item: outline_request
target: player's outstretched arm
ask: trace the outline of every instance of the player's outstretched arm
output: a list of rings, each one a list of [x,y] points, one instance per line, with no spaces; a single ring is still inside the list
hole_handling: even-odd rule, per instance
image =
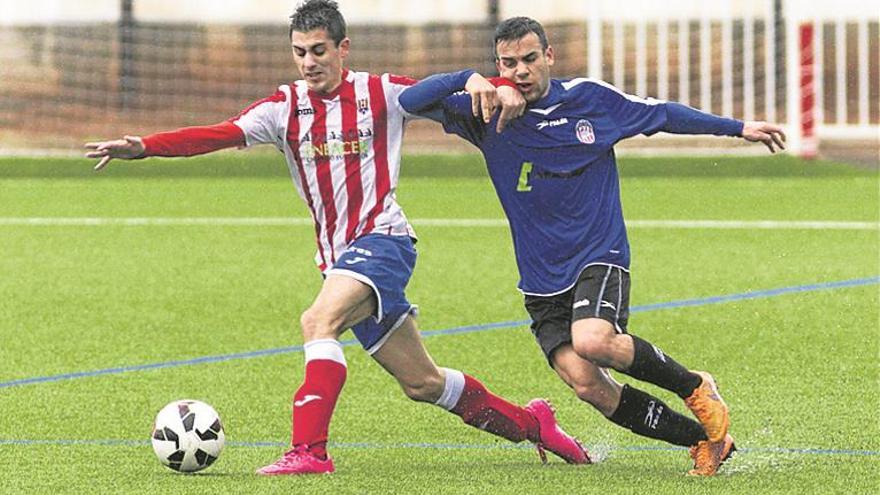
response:
[[[775,124],[759,121],[749,121],[744,123],[742,133],[742,137],[748,141],[753,142],[762,142],[767,146],[771,153],[775,153],[777,147],[780,151],[785,149],[784,142],[786,141],[786,137],[781,127]]]
[[[133,159],[141,157],[145,152],[146,148],[141,137],[135,136],[125,136],[121,139],[108,141],[86,143],[85,147],[90,150],[84,155],[88,158],[99,158],[100,160],[94,168],[95,171],[101,171],[113,159],[117,158],[122,159]]]
[[[247,143],[243,130],[228,120],[215,125],[190,127],[148,135],[143,137],[127,136],[119,140],[89,143],[84,146],[91,150],[85,155],[90,158],[101,158],[94,170],[102,170],[113,158],[132,159],[160,156],[167,157],[188,157],[232,147],[245,147]],[[253,138],[257,142],[269,142],[269,139],[259,140],[264,136],[258,135]],[[259,126],[261,130],[267,126]]]

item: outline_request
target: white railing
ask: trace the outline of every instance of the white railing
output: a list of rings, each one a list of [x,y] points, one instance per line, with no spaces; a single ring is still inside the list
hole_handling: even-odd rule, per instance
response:
[[[876,33],[880,24],[880,0],[581,0],[562,2],[523,0],[498,0],[501,19],[525,14],[543,22],[559,56],[554,72],[558,77],[579,77],[585,74],[611,82],[626,92],[681,102],[715,113],[747,120],[758,119],[784,123],[797,152],[809,151],[811,142],[802,138],[806,123],[819,140],[877,139],[880,127],[880,57]],[[0,0],[0,123],[4,144],[14,141],[25,146],[54,146],[116,131],[121,121],[137,132],[216,121],[294,76],[285,22],[295,2],[288,0],[234,0],[210,10],[213,0],[133,0],[134,28],[120,23],[120,0]],[[355,41],[351,62],[360,70],[401,73],[417,77],[469,67],[492,71],[488,56],[492,27],[486,21],[486,3],[467,0],[416,3],[409,0],[340,0]],[[816,50],[801,52],[801,42],[811,39]],[[373,29],[375,23],[391,29]],[[678,141],[670,147],[680,152]],[[813,77],[804,77],[805,66]]]
[[[778,13],[772,0],[731,0],[699,3],[671,2],[669,11],[661,16],[622,14],[607,2],[599,0],[589,3],[587,15],[587,70],[590,77],[605,78],[627,91],[642,95],[679,101],[713,113],[749,120],[782,121],[788,131],[790,150],[807,155],[813,150],[812,143],[803,139],[804,133],[813,132],[818,139],[877,139],[880,134],[878,103],[869,96],[879,84],[880,56],[869,41],[871,26],[880,22],[880,9],[863,8],[860,15],[830,14],[828,6],[818,9],[809,2],[784,0]],[[833,44],[833,60],[825,60],[826,43]],[[634,41],[625,39],[629,26],[634,29]],[[835,71],[825,74],[825,63],[833,63]],[[801,78],[803,70],[812,71],[812,80]],[[657,81],[653,91],[647,91],[649,78]],[[635,52],[627,67],[627,46]],[[651,64],[648,59],[649,47],[657,52]],[[636,11],[644,1],[627,4]],[[625,87],[628,74],[635,82]],[[785,54],[785,61],[776,56],[782,49]],[[671,40],[670,29],[677,31],[677,36]],[[609,51],[602,43],[611,43]],[[812,41],[802,49],[801,43]]]

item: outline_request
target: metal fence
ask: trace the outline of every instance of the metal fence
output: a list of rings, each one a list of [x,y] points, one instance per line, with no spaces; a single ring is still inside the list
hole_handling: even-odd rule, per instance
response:
[[[231,25],[144,23],[125,19],[118,23],[96,23],[0,26],[0,148],[74,148],[87,139],[216,122],[233,115],[252,101],[272,93],[277,85],[296,79],[285,24]],[[804,87],[798,82],[804,67],[800,51],[800,27],[813,25],[812,75],[815,129],[818,138],[877,138],[880,121],[880,32],[877,19],[806,19],[792,11],[781,17],[778,2],[766,0],[762,13],[732,13],[729,0],[696,17],[626,20],[601,11],[587,19],[544,24],[557,55],[554,76],[564,78],[588,76],[602,78],[633,94],[680,101],[717,114],[745,119],[762,119],[786,122],[791,131],[799,131],[805,118],[801,108]],[[351,25],[348,32],[353,41],[349,66],[358,70],[398,73],[416,77],[468,67],[493,74],[491,28],[488,23],[437,23],[416,25],[389,24]]]

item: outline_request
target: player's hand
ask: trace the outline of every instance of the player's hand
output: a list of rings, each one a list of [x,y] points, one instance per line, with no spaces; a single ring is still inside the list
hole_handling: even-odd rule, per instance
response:
[[[481,115],[484,122],[489,123],[494,112],[497,106],[497,91],[494,85],[481,75],[476,72],[468,78],[465,89],[471,97],[472,103],[472,110],[474,117],[480,117]]]
[[[498,104],[502,107],[496,127],[496,132],[501,133],[507,124],[511,121],[522,116],[525,110],[526,105],[526,101],[522,94],[518,89],[508,86],[499,86],[496,91]]]
[[[101,171],[113,158],[126,159],[132,159],[137,158],[144,154],[145,150],[145,146],[142,139],[137,136],[126,136],[122,139],[109,141],[85,143],[85,147],[91,151],[87,152],[85,156],[88,158],[100,158],[100,160],[94,168],[95,171]]]
[[[753,142],[762,142],[767,146],[771,153],[776,153],[775,145],[780,150],[785,150],[784,144],[786,137],[781,127],[775,124],[759,121],[749,121],[744,123],[742,137],[748,141]]]

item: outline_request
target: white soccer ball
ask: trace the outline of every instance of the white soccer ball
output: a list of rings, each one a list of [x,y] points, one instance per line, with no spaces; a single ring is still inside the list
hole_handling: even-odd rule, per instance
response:
[[[210,405],[194,400],[180,400],[168,404],[157,413],[152,432],[152,444],[154,452],[162,463],[172,469],[182,472],[197,472],[209,466],[219,457],[225,442],[225,435],[219,415]]]

